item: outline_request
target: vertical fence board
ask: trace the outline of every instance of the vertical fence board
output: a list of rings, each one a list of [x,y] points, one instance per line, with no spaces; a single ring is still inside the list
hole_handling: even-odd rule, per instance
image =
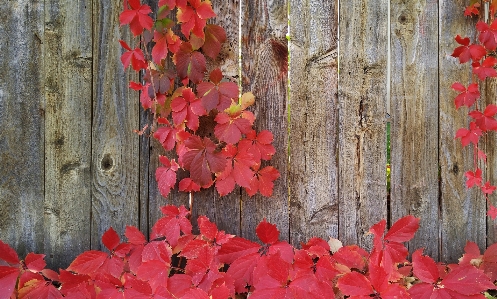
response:
[[[438,54],[438,6],[436,1],[428,0],[407,1],[396,0],[391,2],[391,115],[392,119],[391,134],[391,210],[392,223],[398,219],[409,214],[421,218],[420,227],[415,237],[408,245],[411,252],[415,249],[425,247],[425,253],[438,260],[439,244],[432,239],[439,236],[438,183],[438,100]]]
[[[337,47],[338,37],[337,0],[303,2],[294,0],[290,2],[290,130],[290,139],[289,143],[290,153],[289,175],[290,199],[290,235],[291,243],[296,246],[314,236],[323,238],[338,237],[338,174],[337,159],[338,125],[337,94],[338,82]]]
[[[214,61],[208,58],[208,72],[219,67],[227,80],[238,83],[239,73],[239,67],[238,63],[239,55],[239,16],[240,0],[212,0],[212,6],[217,16],[208,22],[223,27],[226,32],[227,40],[223,45],[218,58]],[[240,204],[241,196],[239,187],[227,195],[221,198],[213,186],[210,189],[194,194],[193,211],[193,222],[195,226],[198,215],[207,215],[211,221],[215,222],[220,230],[225,230],[227,233],[240,235]]]
[[[159,155],[165,155],[170,159],[174,158],[177,162],[177,155],[173,152],[166,152],[160,143],[154,138],[151,135],[148,141],[149,150],[148,155],[149,162],[148,167],[148,214],[148,225],[150,229],[157,220],[163,216],[160,208],[166,205],[172,205],[179,206],[183,205],[188,208],[189,206],[189,197],[188,193],[178,191],[178,185],[173,189],[171,191],[167,198],[165,198],[160,194],[155,174],[157,167],[162,165],[158,160]],[[146,2],[153,10],[156,14],[158,7],[158,0],[147,0]],[[185,177],[185,173],[180,171],[177,173],[178,181]],[[167,16],[176,22],[175,10]],[[175,26],[173,29],[176,34],[180,34],[179,26]],[[169,65],[173,66],[173,61],[169,58],[166,62],[166,66]],[[150,121],[143,117],[147,117],[146,115],[142,115],[142,121]],[[145,153],[142,154],[143,159],[148,159],[147,158]],[[178,81],[175,87],[178,87]]]
[[[0,14],[0,63],[2,70],[0,74],[0,136],[0,239],[13,247],[22,258],[30,251],[43,252],[44,233],[43,228],[44,168],[44,112],[43,69],[43,27],[44,5],[43,1],[25,1],[3,1]]]
[[[272,165],[278,169],[281,175],[275,184],[272,198],[256,195],[251,198],[243,191],[242,195],[242,236],[249,239],[256,239],[255,230],[257,224],[265,218],[270,222],[276,224],[280,232],[280,238],[288,241],[289,235],[288,188],[287,181],[287,106],[288,54],[286,36],[288,23],[287,14],[287,0],[272,1],[264,0],[242,1],[242,87],[244,92],[251,91],[256,96],[254,111],[257,118],[255,127],[258,131],[266,129],[274,133],[274,145],[276,149],[276,153],[271,161]]]
[[[134,46],[137,40],[130,42],[131,38],[125,38],[129,33],[127,28],[118,31],[119,25],[118,17],[122,9],[122,1],[93,1],[94,47],[94,81],[92,147],[93,186],[91,247],[95,249],[102,248],[100,240],[103,233],[111,226],[122,236],[126,225],[133,225],[138,226],[139,186],[139,166],[138,137],[132,130],[139,128],[139,103],[137,93],[128,89],[129,79],[136,81],[137,77],[132,70],[124,71],[120,58],[122,50],[118,40],[126,40]]]
[[[488,132],[486,136],[482,139],[483,141],[480,145],[484,144],[485,148],[483,149],[487,156],[486,171],[483,170],[484,179],[483,183],[489,180],[492,185],[497,185],[497,140],[495,132]],[[495,105],[497,97],[497,78],[487,78],[486,81],[484,92],[482,92],[482,98],[486,100],[486,105],[492,104]],[[497,242],[497,221],[493,220],[487,216],[487,231],[486,247],[487,247]],[[487,197],[493,205],[497,206],[497,195],[495,192]],[[481,105],[479,109],[484,110]],[[489,207],[487,203],[487,211]]]
[[[66,268],[78,254],[90,248],[91,179],[91,121],[92,99],[92,48],[91,1],[81,1],[73,6],[64,1],[52,0],[46,2],[44,43],[45,89],[46,106],[45,165],[45,249],[47,263],[52,269]]]
[[[441,215],[442,223],[441,260],[448,262],[455,262],[462,254],[467,240],[476,242],[481,248],[485,246],[486,232],[485,200],[481,196],[480,191],[475,188],[467,190],[465,186],[464,171],[473,170],[473,157],[471,147],[462,148],[460,140],[454,138],[457,129],[468,126],[467,108],[462,108],[455,112],[454,99],[457,93],[451,89],[451,85],[457,81],[467,86],[471,81],[471,72],[468,64],[461,65],[457,59],[450,56],[457,44],[453,38],[458,34],[474,38],[474,23],[465,18],[460,9],[465,6],[466,2],[461,0],[456,1],[442,1],[440,8],[439,74],[440,90],[439,100],[440,148],[439,158],[441,170]]]
[[[372,224],[387,216],[386,187],[386,120],[387,40],[387,20],[388,8],[386,0],[376,1],[352,0],[340,4],[340,55],[339,104],[339,207],[340,214],[339,223],[339,238],[347,244],[355,243],[361,246],[369,247],[371,243],[367,241],[364,235]]]

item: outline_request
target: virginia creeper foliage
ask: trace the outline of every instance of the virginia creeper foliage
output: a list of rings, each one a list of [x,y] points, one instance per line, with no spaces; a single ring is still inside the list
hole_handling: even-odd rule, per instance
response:
[[[487,214],[494,220],[497,216],[497,210],[488,197],[497,189],[489,181],[485,182],[482,176],[483,171],[478,165],[479,160],[486,164],[486,154],[481,150],[479,145],[483,137],[492,131],[497,131],[497,120],[494,118],[497,113],[497,106],[493,104],[485,105],[484,101],[477,101],[480,97],[480,86],[484,86],[484,81],[488,78],[492,78],[497,77],[495,51],[497,47],[497,19],[494,18],[497,11],[497,0],[485,1],[489,3],[489,9],[488,13],[490,17],[487,23],[482,20],[481,7],[479,1],[472,0],[470,4],[466,9],[464,15],[471,17],[479,17],[480,20],[476,23],[476,29],[479,34],[472,44],[470,38],[457,35],[455,39],[459,45],[452,54],[461,63],[471,62],[471,67],[473,75],[471,81],[467,87],[459,82],[455,82],[451,87],[459,93],[455,98],[454,102],[456,109],[464,108],[467,112],[470,119],[469,124],[469,128],[461,128],[457,130],[455,137],[459,138],[463,147],[470,145],[473,147],[474,160],[474,171],[469,170],[465,174],[467,188],[478,187],[484,193],[489,208]]]
[[[119,41],[124,49],[121,59],[125,68],[131,66],[133,70],[144,74],[142,83],[130,82],[130,88],[141,92],[140,100],[144,109],[150,109],[154,117],[154,122],[152,136],[157,139],[166,151],[175,151],[177,159],[169,159],[164,156],[159,158],[162,165],[156,170],[156,179],[161,193],[165,198],[176,185],[177,178],[176,174],[179,169],[187,170],[190,175],[179,182],[179,191],[194,192],[214,185],[220,195],[225,195],[233,191],[236,185],[243,187],[251,197],[258,192],[265,196],[272,196],[273,182],[279,177],[279,173],[274,167],[262,165],[263,160],[270,160],[275,153],[272,133],[266,130],[256,133],[253,127],[256,116],[246,109],[254,103],[254,96],[250,93],[246,93],[239,98],[239,89],[238,85],[225,79],[219,67],[207,72],[207,59],[216,59],[226,38],[226,33],[222,27],[211,24],[207,24],[207,20],[216,16],[209,0],[160,0],[156,21],[149,17],[153,10],[147,5],[142,5],[139,0],[128,0],[120,18],[121,25],[129,25],[136,45],[132,47],[123,41]],[[182,86],[176,86],[174,82],[181,82]],[[179,25],[179,32],[172,27]],[[176,14],[177,23],[172,18]]]
[[[494,283],[497,279],[497,245],[492,245],[482,255],[476,243],[468,242],[465,251],[458,264],[441,264],[422,254],[422,248],[413,253],[412,262],[407,261],[408,251],[403,243],[412,239],[419,226],[419,219],[412,216],[401,218],[385,233],[386,221],[382,220],[370,228],[369,233],[374,235],[373,249],[369,252],[355,245],[344,246],[336,239],[325,240],[318,238],[312,238],[298,250],[285,241],[278,240],[280,233],[275,225],[263,220],[255,229],[260,242],[255,242],[220,231],[205,215],[198,218],[199,234],[193,234],[188,211],[185,207],[166,206],[161,208],[163,215],[153,226],[149,241],[136,227],[128,226],[125,231],[127,241],[123,241],[112,227],[101,236],[106,251],[91,250],[78,255],[67,269],[56,272],[45,268],[44,254],[29,253],[22,261],[11,247],[0,241],[0,299],[17,298],[146,298],[222,299],[237,298],[287,299],[372,298],[464,298],[485,299],[483,292],[496,288]]]

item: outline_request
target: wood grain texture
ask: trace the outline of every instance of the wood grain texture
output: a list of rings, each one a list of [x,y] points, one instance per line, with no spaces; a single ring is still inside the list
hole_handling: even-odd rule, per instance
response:
[[[290,161],[289,166],[290,210],[290,241],[295,247],[313,237],[320,237],[325,239],[338,237],[338,166],[337,162],[338,126],[338,103],[337,99],[338,81],[337,43],[338,39],[338,2],[334,0],[305,2],[293,0],[290,4],[290,93],[289,97],[290,115]]]
[[[212,5],[213,9],[217,16],[208,22],[223,27],[226,32],[227,40],[223,45],[221,51],[216,60],[212,60],[208,57],[208,72],[216,68],[220,68],[223,73],[225,79],[238,84],[239,74],[239,19],[240,1],[236,0],[212,0]],[[230,234],[240,235],[240,205],[241,197],[240,188],[235,188],[235,190],[229,194],[221,197],[212,186],[210,189],[199,192],[193,194],[193,201],[192,222],[196,228],[198,215],[206,215],[210,220],[215,222],[220,230],[224,230]]]
[[[44,1],[35,1],[21,0],[19,1],[4,1],[0,10],[0,64],[1,68],[0,79],[0,141],[0,239],[14,248],[22,258],[30,251],[44,253],[44,243],[43,215],[44,207],[44,132],[45,134],[43,75],[43,33]]]
[[[450,56],[457,44],[453,38],[458,34],[474,38],[474,23],[463,16],[460,8],[465,6],[466,2],[461,0],[441,1],[440,12],[439,32],[441,33],[439,43],[439,81],[440,87],[439,104],[440,144],[439,161],[441,169],[441,218],[442,222],[441,259],[446,262],[455,262],[462,255],[467,239],[476,242],[481,248],[485,247],[486,235],[486,207],[480,191],[475,188],[466,190],[464,172],[474,169],[472,151],[469,146],[463,149],[460,140],[454,138],[456,131],[460,128],[468,126],[467,108],[455,110],[454,99],[457,93],[451,89],[451,85],[457,81],[467,86],[471,81],[471,71],[469,65],[461,65],[457,59]]]
[[[44,66],[45,70],[46,125],[45,142],[45,226],[45,251],[47,264],[51,269],[66,268],[79,253],[90,249],[91,180],[91,136],[92,92],[92,26],[91,1],[79,1],[75,4],[70,4],[66,1],[52,0],[45,2]]]
[[[142,151],[141,156],[149,161],[148,166],[146,160],[144,160],[143,166],[149,169],[142,168],[142,171],[148,171],[148,186],[146,186],[148,191],[148,225],[150,230],[156,221],[163,216],[162,212],[160,210],[161,207],[167,205],[172,205],[189,207],[189,194],[187,193],[178,191],[178,184],[174,190],[173,188],[167,198],[165,198],[160,194],[155,174],[157,167],[161,166],[158,157],[160,155],[166,155],[169,159],[173,158],[177,160],[177,155],[173,152],[166,152],[158,141],[151,136],[149,137],[148,144],[149,148],[148,157],[145,157],[146,153]],[[146,3],[150,5],[155,13],[158,8],[158,0],[147,0]],[[179,181],[187,175],[180,171],[177,173]],[[173,11],[168,17],[177,22],[176,15]],[[179,35],[180,30],[179,26],[176,26],[172,29]],[[166,63],[174,67],[173,62],[169,59]],[[180,86],[177,82],[176,87]],[[141,115],[147,117],[151,116]],[[144,117],[143,120],[147,121]]]
[[[371,246],[371,236],[365,236],[371,225],[382,219],[387,217],[386,184],[386,106],[387,58],[387,22],[388,6],[386,0],[369,1],[351,0],[340,4],[339,20],[340,28],[340,56],[339,104],[339,238],[346,244],[354,243],[367,248]]]
[[[270,199],[256,194],[251,198],[243,191],[241,222],[242,229],[241,236],[256,241],[255,229],[259,222],[265,218],[270,222],[277,225],[280,232],[280,239],[289,240],[289,216],[287,174],[287,150],[288,146],[287,97],[288,55],[286,35],[288,26],[287,11],[287,0],[255,0],[242,3],[242,84],[243,92],[251,91],[256,98],[253,110],[257,118],[256,125],[257,130],[270,130],[274,136],[273,146],[277,149],[270,163],[279,170],[281,176],[275,183],[273,195]]]
[[[483,171],[484,183],[489,180],[492,185],[497,185],[497,137],[495,132],[489,132],[481,141],[480,145],[487,156],[487,165],[481,166],[485,168]],[[478,100],[480,109],[484,111],[483,104],[487,105],[491,104],[495,105],[497,101],[497,78],[486,78],[485,87],[480,94],[482,99]],[[487,216],[486,221],[487,230],[486,228],[487,237],[486,242],[486,248],[493,244],[497,243],[497,221],[493,220]],[[495,192],[487,197],[493,205],[497,206],[497,195]],[[490,206],[487,202],[487,211]]]
[[[122,10],[122,1],[113,0],[111,1],[93,1],[94,48],[93,69],[93,115],[92,138],[92,166],[93,170],[91,246],[94,250],[103,248],[100,240],[103,233],[111,226],[122,236],[126,225],[138,226],[139,192],[139,136],[132,131],[139,128],[139,106],[138,93],[127,88],[130,81],[139,79],[132,70],[125,71],[120,60],[122,49],[118,41],[120,39],[126,40],[134,46],[138,40],[131,41],[128,28],[119,29],[118,15]]]
[[[438,19],[438,6],[436,1],[426,0],[407,1],[395,0],[391,2],[391,91],[390,95],[391,117],[391,223],[406,215],[420,216],[420,227],[415,237],[408,245],[411,252],[424,246],[424,253],[438,260],[439,252],[439,243],[432,240],[439,237],[438,168],[438,91],[438,54]]]

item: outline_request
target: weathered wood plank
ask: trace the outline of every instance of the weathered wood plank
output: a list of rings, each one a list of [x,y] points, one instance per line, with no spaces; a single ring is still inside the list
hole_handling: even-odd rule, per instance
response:
[[[44,1],[19,0],[21,1],[3,1],[0,14],[0,63],[2,70],[0,74],[0,136],[0,239],[13,247],[22,258],[29,252],[34,251],[43,253],[44,249],[43,209],[44,189],[44,136],[45,132],[43,74],[43,31]]]
[[[339,57],[340,61],[339,104],[339,212],[339,238],[345,243],[369,247],[371,237],[364,237],[371,225],[383,218],[387,218],[386,183],[386,114],[387,50],[387,22],[388,6],[386,0],[371,1],[353,0],[341,3],[339,12],[340,40],[340,48]]]
[[[460,9],[465,6],[466,2],[461,0],[443,1],[440,6],[439,39],[439,83],[440,87],[439,104],[440,143],[439,161],[441,169],[441,213],[442,225],[441,260],[448,262],[455,262],[462,254],[467,240],[475,241],[482,249],[486,244],[486,207],[480,191],[475,188],[467,190],[465,186],[464,172],[473,169],[473,155],[469,147],[463,149],[460,140],[454,138],[456,131],[462,127],[467,127],[469,122],[466,107],[456,111],[454,104],[454,97],[458,94],[451,89],[451,85],[457,81],[465,85],[471,83],[472,77],[469,65],[460,65],[458,60],[450,56],[457,44],[453,39],[457,34],[474,38],[474,23],[465,18]]]
[[[288,55],[286,35],[288,23],[287,14],[287,0],[281,0],[276,1],[260,0],[242,2],[242,84],[243,92],[251,91],[256,98],[253,110],[257,118],[256,124],[257,130],[270,130],[273,134],[276,153],[270,163],[279,170],[281,176],[275,183],[273,195],[270,199],[259,195],[249,198],[243,191],[241,218],[241,235],[246,238],[256,240],[255,229],[259,222],[265,218],[270,222],[276,224],[280,232],[280,239],[289,240],[288,186],[287,181],[287,147],[288,143],[287,100]]]
[[[101,235],[111,226],[122,236],[126,225],[138,226],[139,217],[138,213],[139,203],[139,152],[138,135],[132,131],[139,128],[139,102],[137,93],[127,88],[130,80],[136,81],[137,77],[133,71],[125,71],[120,61],[121,49],[118,39],[128,40],[133,46],[137,41],[130,42],[129,27],[118,30],[119,26],[118,16],[122,9],[122,1],[93,1],[94,48],[93,67],[93,117],[92,140],[92,159],[93,179],[91,245],[92,249],[101,249]]]
[[[77,255],[90,248],[91,181],[91,124],[92,102],[92,48],[91,1],[79,1],[75,6],[64,1],[50,0],[45,3],[44,65],[45,69],[46,126],[45,141],[45,252],[49,267],[53,269],[66,268]]]
[[[217,16],[208,22],[223,27],[226,32],[227,40],[223,45],[220,53],[215,61],[208,58],[208,72],[219,67],[227,80],[238,83],[239,73],[238,57],[239,55],[239,10],[240,1],[234,0],[212,0],[212,6]],[[233,234],[240,235],[240,203],[241,199],[240,188],[235,188],[235,190],[226,196],[221,197],[213,187],[209,189],[193,194],[193,205],[192,218],[194,226],[198,225],[196,221],[199,215],[207,215],[211,221],[215,222],[220,230],[224,230],[228,233]]]
[[[497,185],[497,140],[494,132],[489,132],[487,136],[483,138],[483,142],[481,142],[479,146],[485,146],[481,149],[487,154],[487,162],[484,168],[484,183],[489,180],[492,185]],[[497,100],[497,78],[486,78],[485,87],[481,92],[483,101],[485,101],[486,105],[491,104],[496,104]],[[487,232],[486,247],[496,243],[497,243],[497,221],[493,220],[487,216],[486,226],[487,224],[486,234]],[[495,207],[497,204],[497,195],[495,192],[488,197],[490,201]],[[483,110],[481,100],[477,100],[480,102],[479,106],[481,110]],[[487,202],[487,211],[490,206]]]
[[[438,23],[438,6],[436,1],[424,0],[409,1],[395,0],[391,2],[391,101],[391,222],[409,214],[421,218],[420,227],[415,237],[408,245],[411,252],[422,247],[426,248],[424,253],[438,260],[439,252],[439,243],[432,240],[439,238],[438,169],[438,91]]]
[[[291,243],[296,246],[314,236],[323,238],[338,237],[338,167],[337,162],[338,124],[338,108],[337,101],[338,79],[337,47],[338,37],[338,0],[304,2],[293,0],[290,3],[290,93],[289,97],[290,115],[290,162],[289,166],[290,208],[290,235]]]

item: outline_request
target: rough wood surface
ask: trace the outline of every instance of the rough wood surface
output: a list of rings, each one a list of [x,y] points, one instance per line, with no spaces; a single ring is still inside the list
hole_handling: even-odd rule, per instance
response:
[[[280,239],[289,240],[288,186],[287,181],[287,149],[288,143],[287,128],[287,105],[288,55],[286,35],[288,25],[286,0],[256,0],[248,2],[242,2],[242,43],[241,47],[242,55],[242,84],[243,92],[250,91],[254,94],[256,98],[253,110],[257,118],[256,124],[257,130],[267,129],[273,132],[276,153],[270,163],[279,170],[281,176],[275,183],[273,196],[269,198],[257,195],[250,198],[242,191],[241,234],[245,238],[256,240],[255,229],[259,222],[265,218],[270,222],[276,224],[280,232]]]
[[[409,214],[420,218],[420,227],[415,237],[408,245],[411,252],[424,246],[424,253],[438,260],[439,252],[439,243],[432,240],[439,237],[438,170],[438,93],[438,35],[438,5],[436,1],[424,0],[408,1],[396,0],[391,2],[391,91],[390,95],[391,119],[391,223]]]
[[[0,165],[0,239],[15,248],[19,255],[24,257],[29,251],[44,252],[44,231],[43,227],[44,197],[44,123],[43,48],[43,35],[44,1],[21,0],[19,1],[3,1],[0,11],[0,65],[2,70],[0,76]]]
[[[290,138],[289,142],[290,154],[289,172],[290,204],[290,241],[295,247],[314,236],[323,238],[338,237],[338,219],[339,215],[338,198],[338,166],[337,162],[338,122],[337,96],[338,82],[338,43],[338,0],[304,2],[293,0],[290,4],[290,93],[289,97],[290,115]]]
[[[492,185],[497,184],[497,140],[495,132],[489,132],[487,136],[482,139],[484,141],[479,144],[487,155],[487,163],[485,166],[484,174],[484,183],[489,180]],[[482,100],[478,100],[480,109],[484,111],[483,104],[496,104],[497,100],[497,78],[486,78],[485,87],[482,91]],[[487,227],[486,234],[487,232],[486,247],[496,243],[497,243],[497,221],[493,220],[487,216]],[[489,195],[489,200],[494,206],[497,205],[497,199],[495,191],[493,194]],[[486,206],[487,210],[491,206],[487,204]]]
[[[457,59],[450,56],[457,44],[453,38],[458,34],[474,38],[474,23],[464,17],[460,8],[465,6],[466,2],[461,0],[443,1],[440,6],[439,41],[439,84],[440,88],[439,103],[440,144],[439,161],[441,169],[441,216],[442,224],[441,247],[441,260],[448,262],[455,262],[462,255],[467,239],[476,242],[481,248],[485,247],[486,235],[486,212],[485,201],[482,197],[480,191],[475,188],[466,190],[464,172],[473,169],[473,154],[469,146],[463,149],[460,140],[454,138],[456,132],[459,128],[468,126],[467,108],[462,108],[456,112],[454,104],[454,97],[458,94],[451,89],[451,85],[457,81],[467,86],[471,81],[471,71],[467,64],[461,65]]]
[[[339,238],[349,244],[355,243],[361,246],[370,247],[371,236],[365,237],[371,225],[387,216],[386,183],[386,109],[387,51],[387,22],[388,6],[386,0],[372,1],[352,0],[340,4],[339,20],[340,28],[340,76],[338,100],[339,104],[339,232]]]
[[[238,83],[239,73],[239,67],[238,63],[239,57],[239,29],[240,1],[230,0],[212,0],[212,6],[217,16],[208,22],[225,28],[227,40],[223,45],[220,53],[214,62],[208,57],[208,71],[212,70],[219,67],[227,80]],[[212,186],[210,189],[194,194],[192,217],[195,228],[197,224],[196,220],[199,215],[206,215],[210,220],[215,222],[220,230],[224,230],[228,233],[233,234],[240,235],[240,201],[241,199],[240,188],[235,188],[235,190],[222,198]]]
[[[91,180],[91,138],[92,92],[92,48],[91,1],[79,1],[76,6],[64,1],[52,0],[46,2],[45,13],[44,55],[46,108],[45,113],[46,124],[45,143],[45,252],[49,267],[53,269],[66,268],[79,253],[90,249]]]
[[[134,45],[137,41],[130,42],[129,31],[126,27],[118,31],[119,25],[118,17],[122,9],[122,1],[115,0],[111,1],[93,1],[94,46],[93,69],[93,112],[92,145],[93,189],[92,210],[91,245],[92,249],[102,249],[101,236],[111,225],[122,237],[126,225],[138,226],[139,217],[138,213],[139,205],[139,136],[132,131],[139,128],[139,104],[137,92],[128,89],[129,81],[138,79],[132,70],[125,71],[120,61],[122,50],[118,40],[123,39]]]

